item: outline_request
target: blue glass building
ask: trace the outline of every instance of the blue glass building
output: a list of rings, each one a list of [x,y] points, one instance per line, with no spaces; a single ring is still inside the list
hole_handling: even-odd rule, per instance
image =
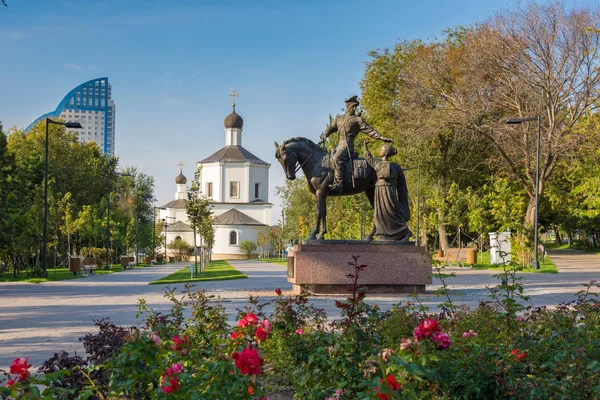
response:
[[[107,77],[102,77],[85,82],[68,92],[55,110],[41,116],[31,123],[26,129],[27,132],[35,125],[46,118],[60,118],[65,121],[80,122],[83,128],[76,130],[81,142],[94,142],[107,154],[114,155],[115,149],[115,115],[116,107],[111,95],[111,87]]]

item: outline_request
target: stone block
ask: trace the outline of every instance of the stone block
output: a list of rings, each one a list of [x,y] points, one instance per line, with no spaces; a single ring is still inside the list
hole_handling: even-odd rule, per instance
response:
[[[427,284],[431,284],[432,266],[431,257],[422,246],[415,246],[414,242],[374,241],[352,241],[324,240],[322,241],[307,241],[295,246],[288,263],[288,280],[293,286],[295,292],[299,292],[304,289],[314,294],[346,294],[351,281],[346,275],[354,272],[353,267],[348,263],[353,260],[352,256],[359,256],[358,263],[368,265],[359,275],[359,284],[366,289],[367,293],[423,293]]]

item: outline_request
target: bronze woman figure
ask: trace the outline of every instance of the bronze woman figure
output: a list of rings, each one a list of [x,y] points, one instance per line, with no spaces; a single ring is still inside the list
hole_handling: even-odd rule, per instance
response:
[[[377,180],[375,186],[374,211],[375,235],[377,235],[377,240],[407,240],[412,234],[403,217],[398,196],[396,180],[402,172],[397,164],[393,163],[388,160],[393,155],[397,154],[397,150],[389,144],[382,145],[380,152],[381,159],[373,158],[367,147],[367,140],[364,144],[365,152],[365,158],[367,162],[376,172]]]

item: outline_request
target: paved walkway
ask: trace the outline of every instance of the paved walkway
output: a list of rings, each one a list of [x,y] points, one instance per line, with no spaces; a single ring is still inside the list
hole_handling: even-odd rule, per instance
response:
[[[146,284],[169,274],[189,263],[180,263],[133,270],[107,275],[90,276],[84,279],[50,282],[37,285],[22,283],[0,283],[0,368],[6,368],[16,356],[29,356],[33,365],[38,365],[59,350],[84,352],[78,338],[89,332],[94,332],[93,320],[108,316],[118,325],[135,325],[138,300],[143,297],[151,307],[161,311],[169,309],[169,302],[163,297],[166,286]],[[560,274],[524,274],[525,293],[531,297],[531,304],[535,306],[552,305],[573,300],[575,294],[590,280],[600,280],[600,256],[576,251],[562,250],[549,253],[559,270]],[[249,279],[195,283],[195,288],[216,294],[225,300],[224,304],[233,322],[237,309],[241,309],[246,305],[249,294],[272,297],[276,288],[289,292],[292,286],[287,282],[286,267],[257,261],[229,261],[235,268],[248,275]],[[456,278],[447,278],[455,301],[476,307],[480,301],[487,300],[489,292],[486,287],[497,284],[493,271],[453,268]],[[378,304],[384,309],[388,309],[399,301],[408,301],[409,296],[370,296],[366,301]],[[334,298],[317,297],[313,299],[315,305],[325,310],[331,318],[339,317],[339,310],[335,308]],[[422,301],[434,309],[440,301],[433,292],[441,283],[435,280],[433,285],[427,287],[429,293],[421,296]],[[172,286],[183,290],[183,283]]]

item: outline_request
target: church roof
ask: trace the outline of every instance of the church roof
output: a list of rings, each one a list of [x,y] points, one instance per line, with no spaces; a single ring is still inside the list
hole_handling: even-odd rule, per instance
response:
[[[230,210],[220,215],[214,219],[214,225],[243,225],[266,226],[262,223],[235,209],[230,209]]]
[[[186,207],[187,200],[185,199],[176,199],[178,200],[173,200],[166,204],[160,207],[161,208],[170,208],[181,209]]]
[[[181,221],[176,221],[176,222],[168,224],[166,230],[169,232],[193,232],[193,228],[189,225]]]
[[[241,146],[235,146],[226,146],[221,149],[210,156],[199,162],[202,163],[208,163],[224,161],[225,162],[251,162],[257,164],[270,165],[263,161]]]

